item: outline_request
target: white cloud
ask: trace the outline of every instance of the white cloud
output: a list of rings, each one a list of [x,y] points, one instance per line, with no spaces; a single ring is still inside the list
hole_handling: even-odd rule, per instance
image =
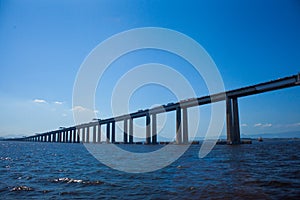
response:
[[[88,109],[81,106],[75,106],[70,110],[73,111],[82,112],[83,111],[87,111]]]
[[[85,112],[83,111],[87,112],[91,112],[98,113],[100,112],[97,110],[91,110],[82,106],[75,106],[70,110],[74,112],[74,111],[77,112]]]
[[[247,127],[249,125],[245,124],[241,124],[242,127]]]
[[[61,105],[63,104],[63,102],[57,101],[55,101],[54,104]]]
[[[262,128],[268,127],[272,127],[272,124],[271,123],[267,123],[263,124],[261,123],[258,123],[254,124],[254,127],[264,127]]]
[[[253,125],[255,126],[253,127],[258,127],[262,126],[262,123],[257,123]]]
[[[265,123],[267,124],[263,124],[262,127],[271,127],[273,125],[270,123]]]
[[[45,100],[41,99],[34,99],[33,102],[36,103],[47,103]]]
[[[300,125],[300,121],[299,123],[287,124],[286,127],[299,127]]]

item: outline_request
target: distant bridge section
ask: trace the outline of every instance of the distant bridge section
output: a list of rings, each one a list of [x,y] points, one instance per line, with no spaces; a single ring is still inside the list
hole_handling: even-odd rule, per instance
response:
[[[300,74],[295,75],[266,82],[224,92],[201,97],[199,98],[192,98],[180,101],[176,103],[171,103],[149,109],[141,110],[132,113],[91,122],[74,126],[22,138],[14,139],[16,140],[42,142],[59,142],[84,143],[89,142],[98,143],[102,142],[132,144],[134,143],[133,138],[133,120],[137,118],[145,117],[146,121],[146,139],[145,144],[157,144],[157,115],[165,112],[176,111],[176,144],[188,144],[188,108],[222,101],[226,101],[226,117],[227,139],[228,144],[241,144],[240,135],[239,115],[238,106],[238,98],[262,93],[300,85]],[[123,122],[124,129],[122,142],[116,142],[115,131],[115,123],[121,121]],[[101,126],[106,125],[106,141],[101,141]]]

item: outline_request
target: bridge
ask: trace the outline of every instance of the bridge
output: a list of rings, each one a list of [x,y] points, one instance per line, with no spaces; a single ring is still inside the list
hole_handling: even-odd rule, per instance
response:
[[[146,133],[146,139],[145,144],[157,144],[157,115],[164,112],[176,111],[176,144],[188,144],[188,108],[222,101],[226,101],[226,122],[227,144],[241,144],[240,133],[238,102],[238,98],[248,96],[300,85],[300,73],[291,76],[278,79],[237,89],[202,97],[198,98],[193,98],[148,109],[142,110],[128,114],[105,119],[99,119],[95,121],[66,128],[62,128],[49,132],[34,135],[22,138],[18,138],[13,140],[40,142],[54,142],[77,143],[86,143],[91,142],[96,143],[101,143],[101,126],[106,126],[106,143],[121,143],[116,141],[115,123],[122,121],[124,126],[123,137],[123,144],[134,144],[133,119],[145,117]],[[93,139],[90,141],[90,135]]]

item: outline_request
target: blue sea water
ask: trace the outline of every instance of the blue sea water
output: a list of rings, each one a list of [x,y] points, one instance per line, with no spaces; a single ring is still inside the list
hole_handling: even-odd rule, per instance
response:
[[[11,142],[6,141],[0,142],[0,199],[126,199],[288,199],[300,199],[300,140],[267,140],[263,142],[255,142],[251,144],[234,146],[218,145],[203,159],[198,158],[199,145],[192,145],[182,157],[167,167],[154,172],[138,174],[126,173],[114,170],[102,164],[91,155],[82,144]],[[157,146],[133,145],[130,148],[137,152],[146,150],[154,150],[161,147]]]

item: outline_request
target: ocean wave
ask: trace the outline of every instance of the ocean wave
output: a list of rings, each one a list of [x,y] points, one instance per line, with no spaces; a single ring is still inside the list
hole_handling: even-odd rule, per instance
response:
[[[59,183],[59,182],[62,183],[78,183],[88,185],[100,185],[105,183],[102,181],[97,180],[95,181],[86,180],[76,179],[66,177],[62,177],[62,178],[53,179],[52,182]]]
[[[16,186],[11,189],[11,191],[34,191],[34,189],[30,187],[24,185],[22,186]]]

